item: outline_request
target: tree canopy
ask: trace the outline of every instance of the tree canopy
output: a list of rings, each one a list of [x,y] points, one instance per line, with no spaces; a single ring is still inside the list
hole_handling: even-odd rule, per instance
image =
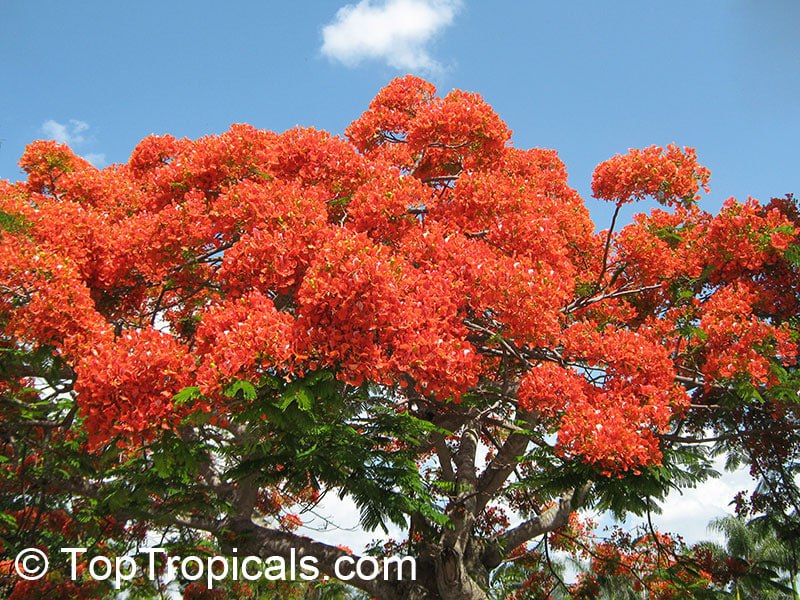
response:
[[[673,145],[633,150],[600,163],[592,179],[593,196],[617,208],[609,228],[596,233],[583,199],[568,185],[565,167],[554,150],[514,148],[507,125],[479,95],[456,90],[440,97],[427,81],[411,76],[391,81],[341,137],[307,127],[276,133],[242,125],[196,140],[150,135],[135,148],[128,162],[98,170],[61,143],[32,142],[20,161],[28,180],[0,183],[0,487],[3,511],[0,540],[7,558],[23,547],[82,543],[92,552],[125,553],[159,534],[173,546],[261,556],[314,556],[324,574],[352,550],[315,541],[296,529],[328,493],[353,499],[368,530],[401,524],[408,537],[379,551],[416,557],[417,581],[349,580],[350,584],[381,600],[487,598],[494,570],[537,551],[583,507],[645,514],[670,490],[709,477],[713,451],[747,463],[773,493],[746,500],[796,511],[797,406],[798,212],[791,197],[768,202],[727,200],[715,216],[698,206],[711,177],[692,149]],[[49,586],[71,596],[96,597],[98,584],[85,577],[67,583],[66,566],[56,563],[47,579],[34,583],[5,578],[16,598]],[[621,206],[648,198],[662,205],[619,229],[616,223]],[[544,577],[527,588],[546,599],[558,583]]]

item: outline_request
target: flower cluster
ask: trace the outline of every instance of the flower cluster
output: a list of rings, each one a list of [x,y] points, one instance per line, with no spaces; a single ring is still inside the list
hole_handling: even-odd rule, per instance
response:
[[[594,195],[619,204],[651,196],[668,207],[637,217],[619,232],[596,232],[582,199],[567,183],[566,169],[554,150],[512,148],[509,128],[479,95],[456,90],[440,98],[432,84],[411,76],[392,81],[348,129],[344,138],[313,129],[295,128],[280,134],[238,124],[225,133],[193,140],[151,135],[138,144],[127,163],[97,170],[61,144],[35,141],[20,161],[29,178],[21,183],[0,182],[0,330],[2,347],[52,351],[75,376],[76,401],[94,448],[124,438],[129,444],[175,426],[193,409],[221,413],[232,409],[223,392],[234,380],[261,381],[267,375],[291,380],[323,367],[347,384],[380,383],[403,409],[414,403],[446,412],[470,392],[491,389],[503,380],[508,413],[518,408],[541,419],[558,435],[558,453],[607,475],[632,473],[661,461],[661,435],[685,408],[688,392],[740,380],[770,386],[773,367],[791,363],[797,354],[788,317],[800,306],[797,269],[791,259],[800,220],[788,204],[728,201],[717,217],[699,210],[694,199],[710,178],[693,150],[672,145],[633,151],[600,164],[593,178]],[[190,385],[200,391],[192,403],[174,403],[174,395]],[[22,387],[22,381],[0,382],[8,389]]]
[[[701,186],[707,193],[710,170],[697,164],[696,153],[692,148],[680,148],[671,144],[664,149],[655,145],[641,150],[633,149],[624,155],[617,155],[597,166],[593,174],[592,190],[595,197],[621,204],[648,197],[653,197],[661,203],[670,205],[681,204],[691,204],[697,200],[697,194]]]

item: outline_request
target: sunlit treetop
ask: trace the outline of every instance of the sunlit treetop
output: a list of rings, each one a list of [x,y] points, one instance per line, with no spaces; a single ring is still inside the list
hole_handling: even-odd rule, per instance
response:
[[[267,376],[290,381],[326,368],[348,385],[378,384],[396,399],[396,409],[445,413],[465,402],[513,406],[558,435],[558,453],[612,475],[630,472],[662,460],[661,434],[700,397],[735,382],[764,387],[775,383],[775,366],[792,364],[798,352],[786,319],[799,308],[785,254],[798,232],[784,205],[729,201],[716,217],[697,208],[698,192],[708,187],[709,175],[692,150],[672,145],[631,151],[602,163],[594,173],[593,194],[618,205],[650,197],[666,204],[619,230],[596,233],[582,198],[568,186],[565,167],[553,150],[513,148],[510,130],[480,95],[457,91],[438,97],[432,84],[408,75],[386,86],[341,138],[315,129],[294,129],[278,134],[237,124],[224,134],[193,140],[151,135],[135,148],[128,162],[98,170],[63,145],[44,141],[31,143],[21,160],[28,181],[0,184],[0,311],[4,346],[47,348],[74,374],[74,390],[93,450],[114,443],[133,445],[176,426],[192,411],[206,411],[224,419],[234,409],[226,389],[239,380],[256,384]],[[174,402],[175,394],[191,386],[199,390],[192,402]],[[26,385],[29,373],[4,386]]]

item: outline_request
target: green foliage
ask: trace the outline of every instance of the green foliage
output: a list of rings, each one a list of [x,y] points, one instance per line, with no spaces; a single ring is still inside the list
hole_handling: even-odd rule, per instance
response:
[[[800,571],[800,558],[797,539],[784,539],[775,528],[775,522],[767,516],[749,521],[733,516],[717,518],[710,525],[710,529],[722,534],[725,539],[724,547],[707,544],[708,548],[732,566],[733,576],[731,591],[741,597],[751,598],[755,600],[794,600],[798,597],[797,588]]]
[[[710,477],[718,477],[719,473],[712,468],[708,448],[701,445],[675,445],[663,447],[662,465],[644,468],[639,472],[620,477],[610,477],[600,476],[584,463],[565,460],[553,454],[551,447],[537,446],[523,458],[522,462],[537,465],[538,469],[511,486],[510,489],[527,489],[544,500],[552,500],[590,480],[594,481],[590,502],[598,510],[611,512],[615,518],[624,519],[628,513],[641,516],[649,512],[660,512],[656,501],[662,501],[670,491],[692,487]]]
[[[28,230],[30,227],[29,223],[21,215],[5,212],[7,211],[0,210],[0,231],[4,231],[10,233],[20,233]]]

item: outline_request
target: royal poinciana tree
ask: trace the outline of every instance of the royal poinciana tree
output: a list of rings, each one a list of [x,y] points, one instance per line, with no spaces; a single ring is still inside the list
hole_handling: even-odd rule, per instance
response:
[[[137,145],[128,162],[99,170],[56,142],[34,142],[20,159],[28,180],[0,185],[0,427],[3,554],[75,537],[96,548],[147,542],[157,531],[244,556],[314,555],[323,574],[350,550],[312,540],[296,530],[328,493],[351,498],[368,529],[398,523],[408,530],[397,551],[417,558],[417,581],[351,580],[352,585],[381,600],[486,598],[492,571],[565,524],[581,507],[643,512],[670,489],[706,477],[708,443],[743,457],[761,458],[773,477],[790,457],[798,419],[794,375],[798,289],[795,243],[800,224],[792,201],[727,201],[715,217],[696,205],[710,177],[691,149],[672,146],[632,150],[598,165],[592,183],[593,195],[617,208],[609,228],[597,234],[581,196],[568,186],[565,168],[553,150],[514,148],[506,125],[478,95],[456,90],[440,98],[431,84],[409,75],[386,86],[341,138],[308,128],[278,134],[236,124],[226,133],[194,140],[152,135]],[[621,206],[649,197],[664,206],[615,228]],[[34,584],[10,580],[18,595],[51,585],[55,575]]]

